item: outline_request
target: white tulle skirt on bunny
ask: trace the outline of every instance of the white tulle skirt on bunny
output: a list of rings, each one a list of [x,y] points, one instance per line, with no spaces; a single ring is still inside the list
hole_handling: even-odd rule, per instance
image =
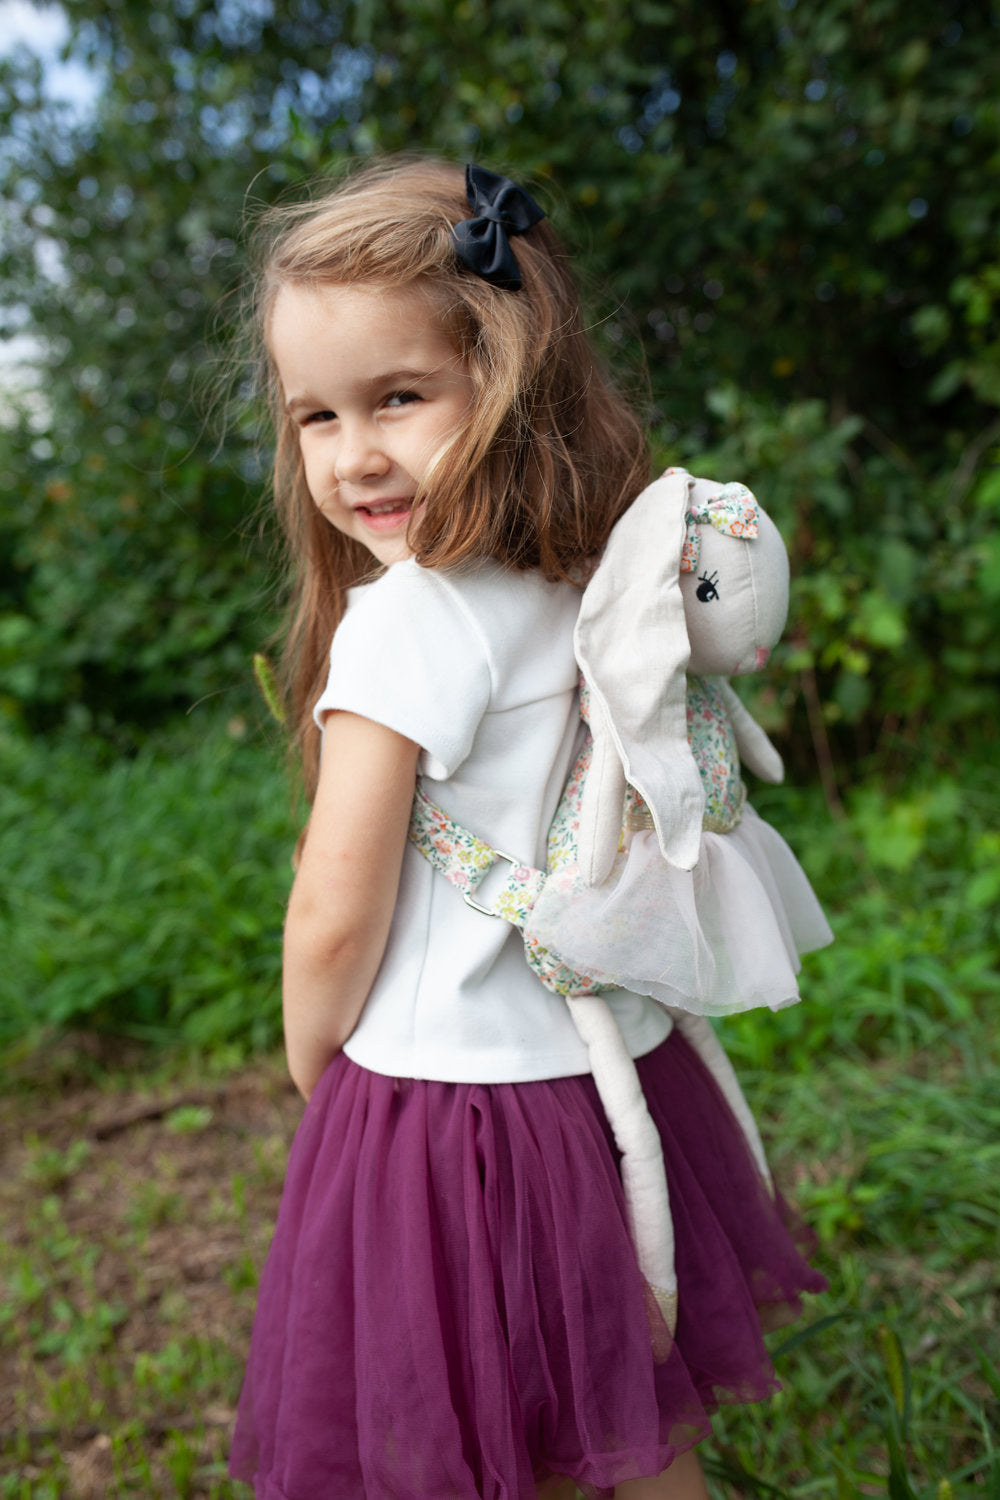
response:
[[[834,937],[805,874],[785,840],[747,805],[737,826],[725,834],[703,831],[700,859],[690,872],[666,863],[652,831],[636,831],[602,886],[586,887],[573,864],[551,873],[525,927],[525,940],[536,940],[572,969],[602,983],[613,984],[700,1015],[727,1015],[763,1006],[775,1010],[797,1001],[800,955],[828,945]]]

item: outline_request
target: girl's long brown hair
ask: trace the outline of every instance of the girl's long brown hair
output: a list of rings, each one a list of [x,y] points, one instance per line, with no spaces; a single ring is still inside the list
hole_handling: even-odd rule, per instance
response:
[[[649,457],[638,417],[601,372],[584,331],[578,296],[564,249],[545,220],[512,241],[524,284],[518,293],[497,289],[458,264],[451,235],[455,223],[470,216],[460,166],[428,158],[391,157],[369,164],[314,201],[266,211],[257,235],[258,272],[252,310],[275,432],[274,497],[291,560],[292,585],[283,672],[293,734],[302,755],[307,794],[311,799],[317,775],[319,742],[311,711],[325,683],[330,640],[344,612],[347,588],[372,575],[377,566],[365,548],[336,530],[319,512],[306,489],[295,425],[284,410],[283,393],[267,349],[267,331],[275,296],[286,285],[330,284],[419,289],[466,361],[476,391],[470,420],[435,463],[422,488],[423,507],[408,536],[414,557],[424,567],[443,567],[489,557],[515,569],[539,568],[547,578],[582,583],[620,514],[649,480]]]

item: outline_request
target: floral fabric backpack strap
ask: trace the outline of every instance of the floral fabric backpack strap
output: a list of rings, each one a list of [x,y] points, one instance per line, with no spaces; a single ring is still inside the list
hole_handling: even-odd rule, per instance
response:
[[[459,890],[470,907],[485,914],[501,917],[519,928],[523,926],[546,879],[546,872],[522,864],[513,857],[495,849],[459,825],[430,800],[418,781],[409,828],[409,838],[430,863],[452,885]],[[499,861],[506,861],[511,867],[506,882],[497,896],[493,908],[482,905],[473,898],[481,883]]]
[[[410,840],[438,872],[461,893],[468,906],[485,915],[501,918],[522,931],[548,878],[548,872],[521,863],[512,856],[495,849],[459,825],[431,801],[418,782],[414,800],[409,831]],[[566,996],[578,993],[594,994],[610,987],[566,967],[536,941],[525,940],[526,957],[529,965],[550,991]],[[491,907],[475,899],[479,887],[499,861],[506,861],[511,868]],[[565,819],[568,788],[560,805],[560,815]]]

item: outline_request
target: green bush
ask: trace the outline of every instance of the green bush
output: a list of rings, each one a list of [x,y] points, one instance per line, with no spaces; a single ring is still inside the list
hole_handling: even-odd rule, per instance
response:
[[[1000,993],[995,954],[1000,950],[1000,869],[992,813],[995,802],[995,775],[990,762],[966,764],[963,782],[926,774],[889,793],[876,779],[848,791],[844,820],[833,818],[818,788],[754,788],[753,805],[779,829],[795,850],[820,897],[835,933],[835,944],[807,958],[801,978],[802,1003],[774,1015],[756,1012],[722,1022],[726,1045],[739,1065],[758,1071],[809,1069],[823,1056],[878,1059],[924,1052],[963,1055],[974,1066],[979,1016],[992,1013]]]
[[[100,741],[70,736],[52,742],[0,736],[0,835],[10,876],[0,897],[0,930],[4,959],[0,980],[0,1044],[39,1037],[45,1029],[93,1027],[154,1039],[205,1045],[236,1041],[253,1049],[272,1044],[280,1034],[280,937],[293,837],[281,757],[275,745],[244,724],[202,711],[157,737],[132,758],[112,759]]]
[[[996,711],[1000,658],[1000,640],[994,627],[1000,598],[1000,445],[988,450],[984,467],[973,477],[947,465],[947,452],[921,474],[902,451],[887,454],[858,415],[832,421],[828,405],[818,400],[781,405],[725,387],[708,392],[707,402],[718,426],[718,441],[708,450],[689,438],[674,445],[694,472],[726,478],[746,477],[788,541],[793,577],[788,629],[763,678],[746,684],[765,720],[787,734],[791,761],[799,778],[810,778],[828,737],[838,749],[839,775],[862,775],[875,764],[884,771],[900,758],[913,768],[930,759],[957,773],[962,749],[977,745]]]
[[[0,897],[0,934],[6,959],[0,977],[0,1042],[53,1026],[87,1025],[180,1041],[263,1045],[278,1038],[280,934],[294,831],[283,758],[272,733],[203,709],[155,735],[134,757],[115,758],[103,742],[78,735],[52,740],[0,735],[0,832],[11,877]],[[818,787],[754,788],[753,801],[796,849],[831,919],[838,941],[805,961],[802,1004],[775,1015],[754,1013],[724,1022],[727,1044],[741,1065],[758,1070],[807,1067],[826,1051],[874,1058],[933,1046],[943,1037],[960,1050],[972,1016],[996,1004],[1000,988],[994,960],[1000,944],[998,835],[991,825],[995,774],[989,762],[968,765],[963,780],[912,777],[891,794],[874,782],[847,790],[845,818],[833,818]]]
[[[838,765],[873,750],[889,758],[907,741],[946,760],[957,739],[975,740],[998,678],[1000,354],[995,246],[1000,225],[1000,49],[990,8],[895,0],[775,0],[713,8],[688,0],[632,6],[597,0],[385,0],[379,5],[293,1],[239,8],[204,0],[69,0],[70,52],[99,68],[103,86],[91,120],[74,120],[44,97],[42,71],[22,56],[0,60],[1,319],[41,338],[42,392],[0,430],[0,482],[8,501],[0,532],[0,708],[35,729],[62,723],[68,704],[100,728],[155,725],[210,691],[238,698],[242,663],[272,629],[270,556],[254,522],[265,462],[251,421],[236,422],[219,452],[206,437],[196,386],[213,361],[209,326],[241,275],[244,208],[289,192],[355,154],[412,148],[483,157],[536,180],[591,285],[594,329],[612,360],[649,369],[656,450],[749,482],[778,513],[796,560],[796,608],[777,718]]]

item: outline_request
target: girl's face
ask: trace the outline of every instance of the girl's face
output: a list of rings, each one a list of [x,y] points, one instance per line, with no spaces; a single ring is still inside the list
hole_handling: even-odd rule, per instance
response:
[[[474,386],[463,359],[439,325],[421,292],[413,289],[387,290],[361,286],[288,284],[279,289],[272,310],[268,341],[283,390],[287,411],[298,429],[308,490],[320,511],[337,529],[363,543],[381,564],[390,564],[409,556],[406,535],[417,491],[435,458],[464,425],[473,404]]]

